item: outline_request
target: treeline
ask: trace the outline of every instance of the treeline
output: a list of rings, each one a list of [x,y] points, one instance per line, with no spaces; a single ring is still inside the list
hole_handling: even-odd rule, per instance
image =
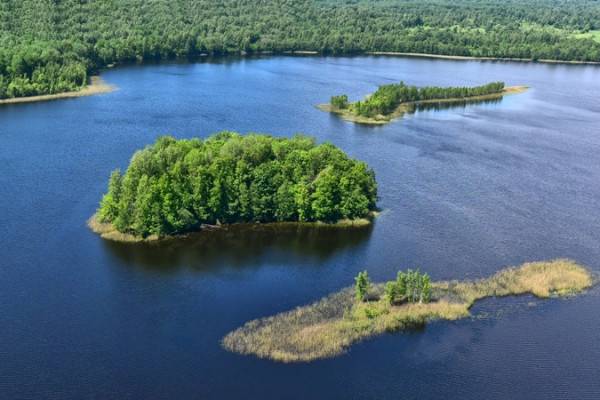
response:
[[[374,173],[365,163],[351,159],[341,150],[330,144],[316,145],[313,138],[298,136],[290,139],[254,134],[244,136],[230,132],[222,132],[206,139],[178,140],[168,136],[162,137],[153,145],[135,153],[125,173],[116,170],[111,175],[107,192],[101,202],[97,215],[100,222],[112,223],[117,230],[143,237],[154,235],[161,236],[193,230],[204,224],[231,223],[239,222],[316,221],[334,222],[341,219],[354,219],[364,217],[375,208],[377,191]]]
[[[356,54],[372,51],[389,51],[511,58],[600,61],[600,42],[576,34],[600,29],[600,3],[594,0],[567,1],[563,0],[487,0],[434,0],[412,1],[390,0],[340,0],[330,1],[308,0],[226,0],[117,1],[47,0],[0,0],[0,98],[52,93],[80,88],[90,74],[113,63],[134,62],[213,55],[310,50],[323,54]]]
[[[10,64],[5,69],[5,74],[0,75],[0,99],[6,98],[23,97],[44,94],[51,94],[79,90],[87,84],[87,69],[83,63],[68,63],[63,65],[58,61],[46,63],[40,63],[39,60],[17,56],[12,59]]]
[[[473,87],[438,87],[432,86],[424,87],[408,86],[403,82],[396,84],[382,85],[371,95],[364,100],[349,104],[347,95],[333,96],[330,101],[332,106],[337,109],[348,109],[356,115],[371,117],[378,115],[386,115],[395,111],[397,107],[403,103],[430,100],[463,99],[471,97],[500,93],[503,91],[505,86],[504,82],[494,82],[479,86]]]

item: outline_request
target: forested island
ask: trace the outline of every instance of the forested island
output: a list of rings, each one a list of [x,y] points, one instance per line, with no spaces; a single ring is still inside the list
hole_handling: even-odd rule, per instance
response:
[[[559,0],[492,0],[484,2],[469,0],[435,0],[413,1],[389,0],[270,0],[264,1],[240,0],[224,2],[201,0],[175,0],[167,2],[132,0],[128,2],[63,0],[0,0],[0,99],[70,92],[81,89],[98,70],[118,63],[143,62],[204,56],[305,53],[342,55],[380,52],[508,59],[589,62],[600,62],[600,4],[593,0],[571,2]]]
[[[424,87],[408,86],[403,82],[396,84],[381,85],[373,94],[367,96],[364,100],[350,103],[347,95],[332,96],[329,104],[322,104],[317,107],[323,110],[334,113],[349,121],[366,124],[384,124],[405,113],[414,111],[417,106],[429,104],[449,104],[456,103],[460,104],[487,101],[501,98],[505,94],[521,93],[527,89],[523,86],[505,87],[504,82],[494,82],[474,87],[436,87],[432,86]]]
[[[156,143],[135,153],[127,169],[123,174],[117,169],[112,173],[106,193],[96,214],[89,220],[89,227],[106,238],[125,241],[148,240],[195,231],[207,225],[282,222],[334,224],[344,226],[368,223],[368,218],[376,208],[377,188],[374,172],[364,163],[350,158],[342,151],[331,144],[316,144],[313,138],[298,135],[292,138],[280,138],[258,134],[240,135],[233,132],[222,132],[205,139],[178,140],[168,136],[160,137]]]
[[[339,355],[355,342],[386,332],[424,327],[429,320],[455,320],[469,316],[469,310],[476,301],[485,298],[529,294],[542,298],[577,294],[593,285],[594,279],[589,270],[572,261],[562,259],[545,262],[536,262],[502,270],[489,278],[472,281],[453,281],[431,282],[429,276],[416,270],[400,271],[396,279],[383,284],[372,284],[366,271],[359,273],[355,280],[355,288],[346,288],[315,303],[273,316],[252,321],[227,335],[223,340],[223,346],[228,350],[283,362],[304,362]]]

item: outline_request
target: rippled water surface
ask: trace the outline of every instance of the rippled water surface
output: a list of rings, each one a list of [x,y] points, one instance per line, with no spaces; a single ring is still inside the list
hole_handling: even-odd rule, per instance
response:
[[[375,280],[391,279],[399,268],[419,266],[435,279],[476,278],[525,261],[569,256],[600,273],[600,71],[599,67],[364,57],[348,58],[271,58],[120,68],[103,73],[103,78],[120,89],[108,95],[0,108],[0,398],[13,399],[147,398],[378,399],[600,399],[600,293],[597,289],[578,298],[541,302],[529,297],[484,301],[473,309],[474,318],[455,322],[436,322],[421,332],[387,335],[358,344],[340,357],[307,364],[281,364],[226,352],[218,342],[228,332],[249,320],[297,307],[350,284],[358,271],[366,268]],[[331,142],[373,166],[379,183],[381,215],[371,229],[351,230],[242,228],[151,246],[108,243],[86,229],[85,220],[94,212],[112,169],[126,167],[133,152],[166,133],[181,138],[208,135],[219,130],[254,131],[288,136],[300,131]],[[354,101],[382,84],[401,80],[414,85],[474,85],[496,80],[531,86],[529,92],[496,102],[441,110],[423,110],[382,127],[356,126],[314,108],[334,94],[348,93]]]

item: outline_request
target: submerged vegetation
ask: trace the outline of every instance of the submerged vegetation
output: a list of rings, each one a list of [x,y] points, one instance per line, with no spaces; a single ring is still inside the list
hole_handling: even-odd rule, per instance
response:
[[[88,77],[99,69],[116,63],[141,62],[209,55],[278,53],[307,51],[322,54],[357,54],[371,52],[396,52],[462,56],[542,60],[600,61],[600,44],[597,33],[600,28],[600,4],[594,0],[567,1],[559,0],[489,0],[484,3],[470,0],[434,0],[414,1],[392,0],[268,0],[264,1],[242,0],[223,2],[203,0],[182,0],[160,1],[130,0],[126,2],[103,0],[91,1],[69,0],[0,0],[0,99],[74,91],[84,86]]]
[[[372,94],[367,96],[364,100],[350,103],[347,95],[332,96],[329,105],[323,105],[319,106],[322,110],[332,112],[340,115],[344,118],[353,122],[378,124],[388,122],[395,117],[412,110],[419,105],[440,103],[445,104],[485,101],[501,98],[503,95],[523,91],[525,87],[505,87],[504,82],[494,82],[474,87],[420,87],[406,85],[403,81],[397,84],[382,85]]]
[[[472,281],[456,281],[430,282],[428,276],[417,271],[400,272],[396,280],[385,284],[369,285],[368,275],[363,272],[357,277],[355,288],[344,289],[315,303],[270,317],[251,321],[226,336],[222,343],[226,349],[243,354],[251,354],[264,358],[285,362],[309,361],[341,354],[353,343],[382,333],[423,326],[429,321],[439,319],[453,320],[466,317],[475,301],[488,297],[530,294],[543,298],[576,294],[592,286],[593,278],[588,270],[572,261],[562,259],[553,261],[527,263],[520,266],[502,270],[489,278]]]
[[[314,139],[304,136],[296,136],[290,139],[257,134],[241,135],[231,132],[221,132],[206,139],[177,140],[169,136],[162,137],[153,145],[135,153],[125,173],[115,170],[109,180],[108,191],[102,200],[97,214],[90,222],[90,227],[99,233],[122,241],[131,236],[135,238],[160,237],[196,230],[206,224],[253,222],[310,222],[319,221],[329,223],[345,221],[344,225],[352,225],[355,220],[367,217],[375,208],[377,189],[374,173],[365,163],[351,159],[341,150],[330,144],[316,145]]]

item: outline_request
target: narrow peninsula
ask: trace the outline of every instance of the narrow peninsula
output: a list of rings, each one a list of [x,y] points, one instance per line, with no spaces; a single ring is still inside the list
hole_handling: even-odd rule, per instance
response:
[[[329,104],[323,104],[316,106],[321,110],[333,113],[348,121],[363,124],[380,125],[388,123],[394,119],[402,116],[406,113],[414,112],[419,106],[444,105],[474,103],[501,99],[504,95],[521,93],[527,90],[527,86],[516,86],[506,87],[503,82],[493,82],[485,85],[473,87],[424,87],[408,86],[403,82],[381,86],[372,94],[367,96],[364,100],[350,103],[347,95],[332,96]]]
[[[173,236],[223,224],[244,223],[301,223],[343,226],[363,225],[368,223],[376,208],[377,188],[374,172],[363,162],[349,158],[343,151],[329,143],[316,145],[314,138],[298,135],[292,138],[280,138],[259,134],[242,135],[232,132],[222,132],[205,139],[178,140],[168,136],[160,137],[156,143],[135,153],[125,173],[116,170],[111,175],[106,193],[97,212],[88,222],[90,228],[105,238],[120,241],[147,241]]]
[[[487,297],[529,294],[542,298],[577,294],[592,286],[594,282],[592,274],[584,267],[570,260],[560,259],[546,262],[534,262],[502,270],[489,278],[472,281],[451,281],[431,282],[428,275],[415,271],[399,272],[396,280],[381,284],[371,284],[366,271],[358,274],[354,288],[346,288],[315,303],[270,317],[254,320],[227,335],[221,342],[226,349],[242,354],[249,354],[282,362],[305,362],[339,355],[354,343],[382,333],[424,326],[430,320],[455,320],[469,316],[469,309],[476,301]]]
[[[13,97],[0,99],[0,105],[16,104],[25,103],[41,102],[62,99],[89,96],[105,93],[109,93],[117,89],[116,87],[107,83],[98,76],[92,76],[87,84],[83,83],[79,86],[72,87],[68,90],[56,93],[36,95],[23,95],[23,97]],[[25,92],[23,93],[36,93],[36,91]]]

